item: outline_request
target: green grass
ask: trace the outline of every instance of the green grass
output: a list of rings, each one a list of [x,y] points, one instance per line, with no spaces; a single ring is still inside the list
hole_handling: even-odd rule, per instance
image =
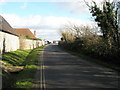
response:
[[[31,50],[18,50],[11,52],[7,52],[2,55],[2,61],[7,63],[8,64],[15,66],[17,66],[22,65],[24,61],[25,61],[27,56],[28,56]]]
[[[7,87],[12,88],[32,88],[32,87],[34,84],[34,77],[37,69],[37,65],[39,57],[40,57],[40,53],[42,49],[45,46],[41,46],[41,47],[36,48],[32,50],[18,50],[11,52],[7,52],[3,54],[3,56],[2,61],[6,63],[7,65],[16,66],[24,66],[24,69],[21,71],[16,73],[12,73],[3,71],[2,75],[3,77],[3,88],[9,88]]]
[[[101,65],[112,69],[118,71],[120,71],[120,66],[109,62],[105,62],[105,61],[98,58],[96,58],[86,55],[81,52],[74,52],[67,49],[63,48],[60,46],[59,46],[61,49],[71,54],[79,57],[88,61]]]
[[[7,52],[3,53],[2,58],[2,62],[6,63],[7,66],[18,66],[22,65],[22,64],[26,59],[26,58],[29,54],[31,50],[15,50],[17,51]],[[4,70],[2,70],[2,81],[3,79],[2,83],[2,87],[5,88],[10,87],[14,82],[15,80],[14,76],[16,75],[9,73],[11,72],[7,72]]]
[[[41,49],[45,46],[41,46],[41,47],[33,49],[26,58],[26,60],[23,64],[27,65],[25,64],[30,65],[33,64],[31,65],[36,65],[38,61],[38,58],[37,58],[40,54]]]
[[[27,57],[25,62],[23,63],[26,65],[23,71],[19,73],[16,77],[16,81],[13,87],[16,88],[32,88],[34,84],[35,75],[37,68],[38,58],[39,60],[41,49],[45,46],[41,46],[43,47],[36,48],[31,51]]]
[[[16,81],[13,87],[16,88],[32,88],[33,84],[34,86],[33,80],[34,82],[34,75],[36,71],[37,67],[36,65],[26,65],[24,70],[17,75],[16,80]]]

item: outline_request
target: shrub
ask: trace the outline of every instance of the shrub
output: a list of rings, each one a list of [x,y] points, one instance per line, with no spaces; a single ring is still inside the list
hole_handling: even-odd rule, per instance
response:
[[[64,28],[65,30],[62,30],[61,33],[62,37],[62,41],[59,42],[59,45],[64,48],[69,50],[72,51],[80,53],[86,54],[93,57],[100,58],[104,61],[116,64],[120,64],[120,59],[119,61],[120,53],[119,55],[120,51],[120,48],[115,45],[117,44],[110,44],[113,43],[110,39],[108,42],[108,40],[101,38],[103,37],[96,34],[97,33],[92,32],[92,29],[88,27],[74,26],[69,26],[66,28],[68,29]]]

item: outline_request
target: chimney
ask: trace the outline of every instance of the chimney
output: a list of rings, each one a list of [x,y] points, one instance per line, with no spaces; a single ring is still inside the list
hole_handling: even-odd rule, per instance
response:
[[[34,29],[34,35],[36,38],[36,31]]]

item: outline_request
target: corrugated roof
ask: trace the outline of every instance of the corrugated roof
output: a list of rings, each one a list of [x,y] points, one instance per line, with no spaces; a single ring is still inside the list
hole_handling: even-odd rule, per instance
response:
[[[36,39],[36,38],[32,32],[27,28],[14,28],[14,29],[17,33],[19,36],[24,36],[22,35],[27,36],[28,36],[32,39]]]
[[[0,15],[0,30],[4,32],[9,33],[14,35],[18,35],[8,22]]]

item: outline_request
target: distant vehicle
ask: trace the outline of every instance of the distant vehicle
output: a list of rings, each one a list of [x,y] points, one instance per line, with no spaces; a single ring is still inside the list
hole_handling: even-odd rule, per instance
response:
[[[50,44],[52,43],[49,41],[45,41],[45,45]]]
[[[52,42],[57,44],[58,42],[59,41],[54,41]]]

